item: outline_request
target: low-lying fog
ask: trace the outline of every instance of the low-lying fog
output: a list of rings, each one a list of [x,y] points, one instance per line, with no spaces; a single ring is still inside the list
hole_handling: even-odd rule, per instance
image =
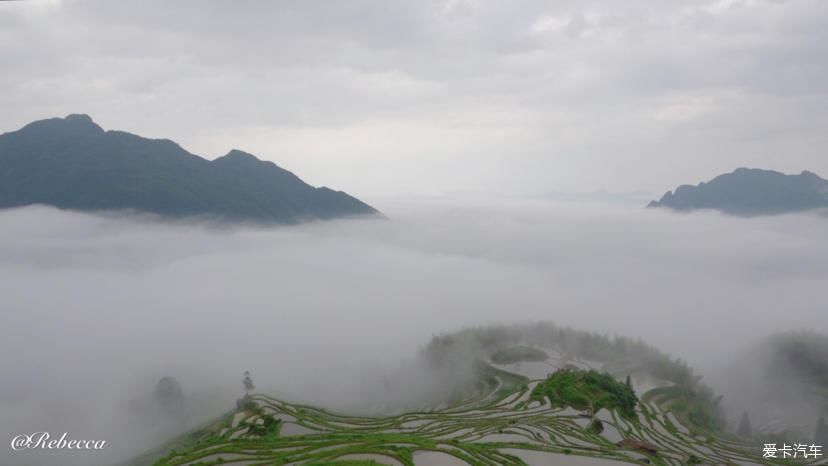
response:
[[[372,403],[392,403],[411,394],[387,393],[387,399],[365,398],[364,384],[377,384],[379,374],[413,357],[432,335],[473,325],[549,320],[562,325],[636,337],[684,359],[704,373],[770,332],[793,329],[828,329],[824,297],[828,274],[828,218],[808,215],[747,219],[704,213],[680,215],[623,204],[509,201],[460,205],[435,202],[379,204],[391,220],[351,220],[277,228],[222,228],[113,216],[93,216],[37,207],[0,211],[0,439],[33,431],[68,432],[71,437],[109,440],[107,463],[158,442],[151,415],[141,408],[163,375],[175,376],[195,409],[188,423],[201,421],[231,408],[242,393],[241,374],[249,369],[259,391],[342,409],[368,409]],[[88,464],[93,460],[62,451],[59,464]],[[15,454],[13,464],[25,464],[34,457]],[[9,464],[10,449],[0,450],[0,463]]]

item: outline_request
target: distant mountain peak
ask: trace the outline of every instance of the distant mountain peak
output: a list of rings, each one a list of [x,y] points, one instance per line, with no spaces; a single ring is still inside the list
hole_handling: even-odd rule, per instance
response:
[[[250,161],[261,162],[263,161],[254,155],[244,151],[237,149],[233,149],[224,155],[215,160],[241,161]]]
[[[212,162],[188,152],[172,141],[164,139],[149,139],[121,131],[105,131],[86,114],[73,114],[66,117],[36,121],[19,130],[0,135],[0,208],[40,204],[75,210],[127,210],[148,212],[170,217],[205,216],[234,220],[288,223],[353,215],[378,214],[376,210],[344,192],[310,186],[292,173],[269,161],[263,161],[249,153],[235,149]]]
[[[97,132],[104,132],[103,128],[93,121],[93,120],[89,115],[85,114],[70,114],[63,119],[64,124],[71,126],[73,128],[91,130]]]
[[[85,114],[71,114],[63,118],[53,118],[35,121],[22,128],[23,131],[34,131],[57,132],[67,135],[95,134],[104,133],[104,130],[92,120],[92,118]]]
[[[239,157],[250,158],[254,159],[259,160],[257,157],[250,153],[237,149],[234,148],[229,151],[225,156],[226,157]]]
[[[94,124],[97,126],[89,115],[85,114],[70,114],[64,118],[65,121],[70,122],[75,122],[89,124]]]
[[[680,211],[690,211],[700,209],[714,209],[730,214],[748,216],[777,214],[823,208],[828,208],[828,180],[823,179],[814,173],[806,170],[797,175],[789,175],[776,171],[752,168],[740,167],[729,173],[720,175],[709,181],[695,185],[681,185],[673,191],[668,191],[660,200],[650,202],[649,207],[662,207]]]

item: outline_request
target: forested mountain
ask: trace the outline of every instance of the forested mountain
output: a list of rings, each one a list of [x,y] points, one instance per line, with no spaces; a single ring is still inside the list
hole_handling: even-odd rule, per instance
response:
[[[19,130],[0,135],[0,208],[40,204],[75,210],[132,210],[172,217],[205,216],[229,220],[292,223],[308,220],[377,213],[375,209],[344,192],[310,186],[292,173],[268,161],[263,161],[250,154],[237,150],[211,161],[190,153],[170,140],[149,139],[121,131],[105,131],[85,115],[71,115],[65,118],[55,118],[33,122]]]
[[[664,207],[681,211],[688,211],[698,209],[716,209],[729,214],[750,216],[786,213],[828,207],[828,181],[811,172],[804,171],[797,175],[786,175],[780,172],[757,169],[740,168],[731,173],[721,175],[708,182],[695,186],[687,185],[680,186],[673,192],[668,192],[658,201],[652,201],[648,207]]]

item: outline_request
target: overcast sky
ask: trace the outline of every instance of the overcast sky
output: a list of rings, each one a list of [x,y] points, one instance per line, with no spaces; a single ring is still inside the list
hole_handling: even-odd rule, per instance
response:
[[[463,192],[521,195],[550,191],[643,190],[659,193],[685,182],[695,183],[742,165],[794,172],[809,169],[828,176],[828,3],[824,0],[582,0],[534,1],[418,0],[294,1],[142,1],[29,0],[0,3],[0,132],[14,130],[34,119],[88,112],[102,127],[173,139],[192,152],[212,159],[238,147],[292,170],[311,183],[343,189],[368,200],[378,196],[429,195]]]

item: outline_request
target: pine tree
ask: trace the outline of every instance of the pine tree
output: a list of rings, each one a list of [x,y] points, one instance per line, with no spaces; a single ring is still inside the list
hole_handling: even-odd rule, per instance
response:
[[[245,371],[244,376],[243,383],[246,393],[245,397],[249,396],[249,392],[255,389],[255,386],[250,376],[250,372],[249,371]]]
[[[828,446],[828,426],[825,421],[824,417],[821,416],[818,420],[814,435],[813,443],[816,445],[822,446],[824,448]]]
[[[628,388],[629,388],[632,390],[633,388],[630,375],[627,375],[626,378],[626,382],[625,382]]]
[[[744,438],[748,438],[752,437],[752,430],[747,411],[744,411],[739,424],[738,429],[738,435]]]

